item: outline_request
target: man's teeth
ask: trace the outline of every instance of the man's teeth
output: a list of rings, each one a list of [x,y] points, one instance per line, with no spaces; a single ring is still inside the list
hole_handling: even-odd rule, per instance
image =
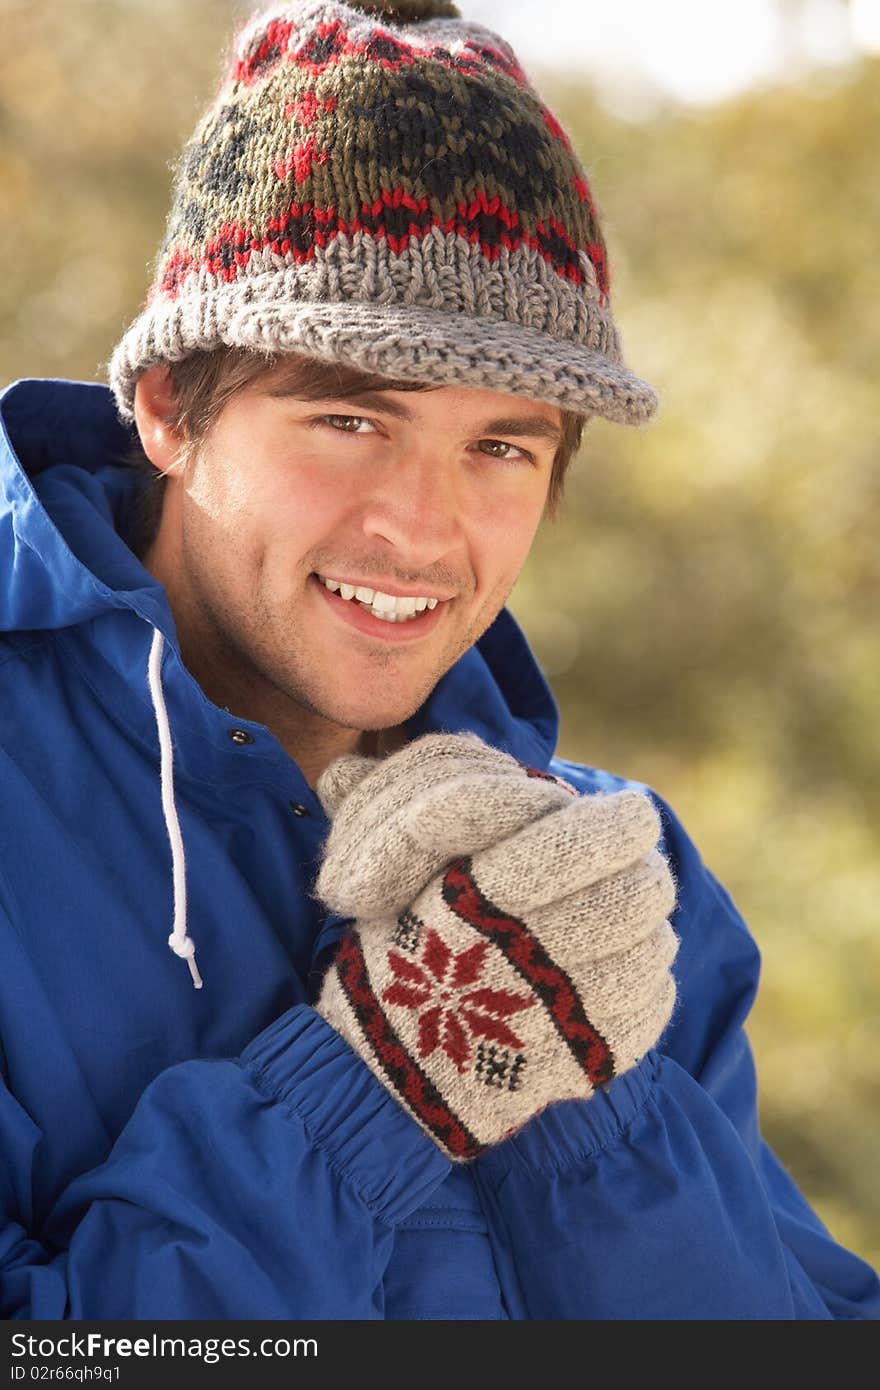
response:
[[[361,586],[357,587],[318,575],[323,585],[332,592],[338,592],[345,601],[355,599],[376,617],[391,622],[408,621],[426,608],[433,609],[438,604],[438,599],[419,596],[396,597]]]

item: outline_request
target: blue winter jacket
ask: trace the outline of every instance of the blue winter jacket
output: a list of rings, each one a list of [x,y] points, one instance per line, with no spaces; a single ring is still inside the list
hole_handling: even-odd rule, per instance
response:
[[[730,896],[709,871],[673,811],[652,790],[678,892],[677,1011],[659,1046],[590,1100],[559,1102],[470,1164],[451,1164],[312,1005],[343,925],[308,896],[329,823],[298,767],[267,728],[211,704],[183,664],[167,596],[126,543],[138,477],[118,463],[130,442],[104,386],[35,380],[18,382],[2,395],[0,658],[0,1193],[0,1315],[26,1319],[863,1319],[880,1317],[878,1279],[867,1265],[834,1242],[760,1136],[752,1055],[743,1028],[758,982],[759,952]],[[644,785],[555,758],[558,709],[515,621],[507,610],[445,676],[410,723],[411,732],[471,730],[531,765],[559,773],[587,793]],[[195,990],[187,963],[168,948],[174,913],[171,842],[160,791],[157,713],[147,680],[155,629],[164,636],[161,679],[173,745],[173,796],[186,856],[187,923],[205,986]]]

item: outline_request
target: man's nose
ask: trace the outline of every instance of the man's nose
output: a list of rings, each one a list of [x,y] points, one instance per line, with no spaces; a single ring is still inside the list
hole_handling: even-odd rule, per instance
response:
[[[428,563],[455,549],[462,540],[461,491],[451,470],[429,449],[419,449],[405,454],[398,454],[374,475],[363,504],[363,528],[365,536],[386,541],[413,565]]]

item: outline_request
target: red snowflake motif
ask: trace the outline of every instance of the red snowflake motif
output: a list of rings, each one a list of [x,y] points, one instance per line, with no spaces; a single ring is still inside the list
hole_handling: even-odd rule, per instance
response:
[[[487,987],[467,988],[478,983],[490,944],[481,941],[455,955],[432,928],[427,934],[420,963],[403,957],[393,950],[388,951],[388,961],[396,978],[383,994],[383,1001],[421,1012],[418,1022],[418,1053],[421,1058],[428,1057],[440,1046],[463,1074],[468,1069],[472,1054],[468,1034],[519,1049],[525,1045],[502,1020],[535,1004],[535,998]]]

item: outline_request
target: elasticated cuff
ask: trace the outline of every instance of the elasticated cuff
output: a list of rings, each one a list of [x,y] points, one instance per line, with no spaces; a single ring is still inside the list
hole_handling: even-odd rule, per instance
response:
[[[638,1065],[613,1080],[610,1085],[595,1092],[589,1099],[560,1101],[539,1112],[512,1136],[488,1149],[475,1160],[482,1178],[490,1182],[513,1170],[549,1174],[579,1163],[605,1149],[623,1133],[648,1099],[661,1061],[660,1054],[651,1049]]]
[[[252,1072],[260,1089],[292,1109],[309,1133],[311,1139],[376,1215],[391,1225],[417,1210],[449,1173],[452,1164],[391,1095],[344,1039],[312,1008],[303,1004],[292,1007],[258,1035],[242,1052],[238,1063]]]

